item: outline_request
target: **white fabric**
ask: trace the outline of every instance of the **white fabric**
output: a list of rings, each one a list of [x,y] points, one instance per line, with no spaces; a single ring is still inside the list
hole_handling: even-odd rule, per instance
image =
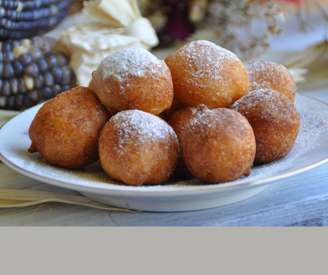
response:
[[[75,16],[74,21],[74,25],[61,33],[58,40],[56,47],[70,55],[71,59],[71,65],[77,76],[77,81],[79,85],[88,86],[92,73],[97,67],[103,58],[116,49],[128,46],[141,46],[148,49],[158,44],[158,39],[155,32],[148,19],[142,17],[135,0],[122,0],[118,1],[112,0],[96,0],[85,3],[84,8],[81,13]]]

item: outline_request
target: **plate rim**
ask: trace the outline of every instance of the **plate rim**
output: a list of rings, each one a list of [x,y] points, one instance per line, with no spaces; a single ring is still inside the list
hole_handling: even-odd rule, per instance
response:
[[[21,174],[38,181],[44,182],[44,183],[60,187],[77,191],[103,195],[111,194],[109,195],[122,195],[123,192],[126,195],[158,196],[187,195],[205,194],[219,192],[231,191],[235,189],[250,188],[268,184],[268,183],[290,177],[310,170],[328,162],[328,155],[309,165],[305,165],[295,170],[294,170],[266,178],[262,179],[239,182],[240,183],[234,183],[234,181],[222,183],[201,185],[192,185],[186,188],[177,189],[173,188],[153,189],[147,189],[147,186],[141,186],[118,185],[122,188],[115,188],[115,183],[111,183],[106,186],[106,183],[98,183],[93,186],[87,186],[77,183],[67,182],[51,177],[40,175],[20,167],[10,160],[0,151],[0,160],[9,167]],[[12,121],[30,111],[39,107],[45,103],[41,103],[22,112],[5,123],[0,130],[0,132]],[[320,102],[328,107],[328,103],[314,97],[297,94],[298,96],[310,99],[311,100]]]

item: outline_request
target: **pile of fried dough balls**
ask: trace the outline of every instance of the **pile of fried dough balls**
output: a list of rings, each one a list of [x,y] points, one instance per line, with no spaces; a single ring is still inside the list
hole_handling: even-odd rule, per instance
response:
[[[76,87],[55,97],[43,105],[36,115],[29,129],[29,135],[32,141],[29,152],[37,152],[50,164],[66,168],[80,168],[94,162],[99,158],[102,168],[113,179],[128,185],[158,184],[166,181],[174,174],[188,174],[205,182],[216,183],[230,181],[250,174],[253,165],[268,163],[283,157],[292,149],[300,127],[300,117],[294,105],[296,86],[294,80],[284,66],[268,61],[255,61],[245,66],[235,54],[209,41],[199,40],[186,44],[170,55],[163,61],[144,49],[136,47],[120,49],[105,58],[93,74],[89,87]]]

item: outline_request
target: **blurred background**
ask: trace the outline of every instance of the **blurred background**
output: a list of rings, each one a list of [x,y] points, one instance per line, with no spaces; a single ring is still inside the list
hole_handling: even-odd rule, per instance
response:
[[[2,0],[0,4],[0,110],[2,116],[12,115],[19,111],[48,99],[77,84],[88,86],[92,72],[106,55],[119,48],[136,45],[147,48],[160,57],[164,56],[187,41],[198,39],[210,40],[236,53],[244,61],[261,58],[280,62],[289,68],[297,82],[300,92],[315,94],[328,87],[328,43],[327,39],[328,7],[328,0],[151,0],[91,0],[87,1],[75,0]]]

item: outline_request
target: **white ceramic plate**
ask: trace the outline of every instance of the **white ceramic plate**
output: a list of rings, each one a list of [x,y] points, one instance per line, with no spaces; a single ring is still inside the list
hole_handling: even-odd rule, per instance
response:
[[[285,178],[310,169],[322,164],[328,160],[328,105],[319,101],[302,96],[298,96],[296,102],[297,107],[301,115],[302,125],[297,141],[291,153],[285,158],[270,164],[254,168],[251,175],[232,182],[217,184],[205,184],[195,179],[183,181],[173,181],[167,184],[152,186],[134,187],[117,184],[107,177],[97,164],[80,171],[74,171],[53,167],[40,160],[37,154],[31,154],[27,152],[30,142],[27,132],[30,124],[40,105],[27,110],[15,117],[4,125],[0,131],[0,156],[2,161],[15,170],[27,176],[46,183],[78,191],[95,200],[115,206],[148,211],[179,211],[205,209],[231,203],[245,199],[260,192],[272,181]]]

